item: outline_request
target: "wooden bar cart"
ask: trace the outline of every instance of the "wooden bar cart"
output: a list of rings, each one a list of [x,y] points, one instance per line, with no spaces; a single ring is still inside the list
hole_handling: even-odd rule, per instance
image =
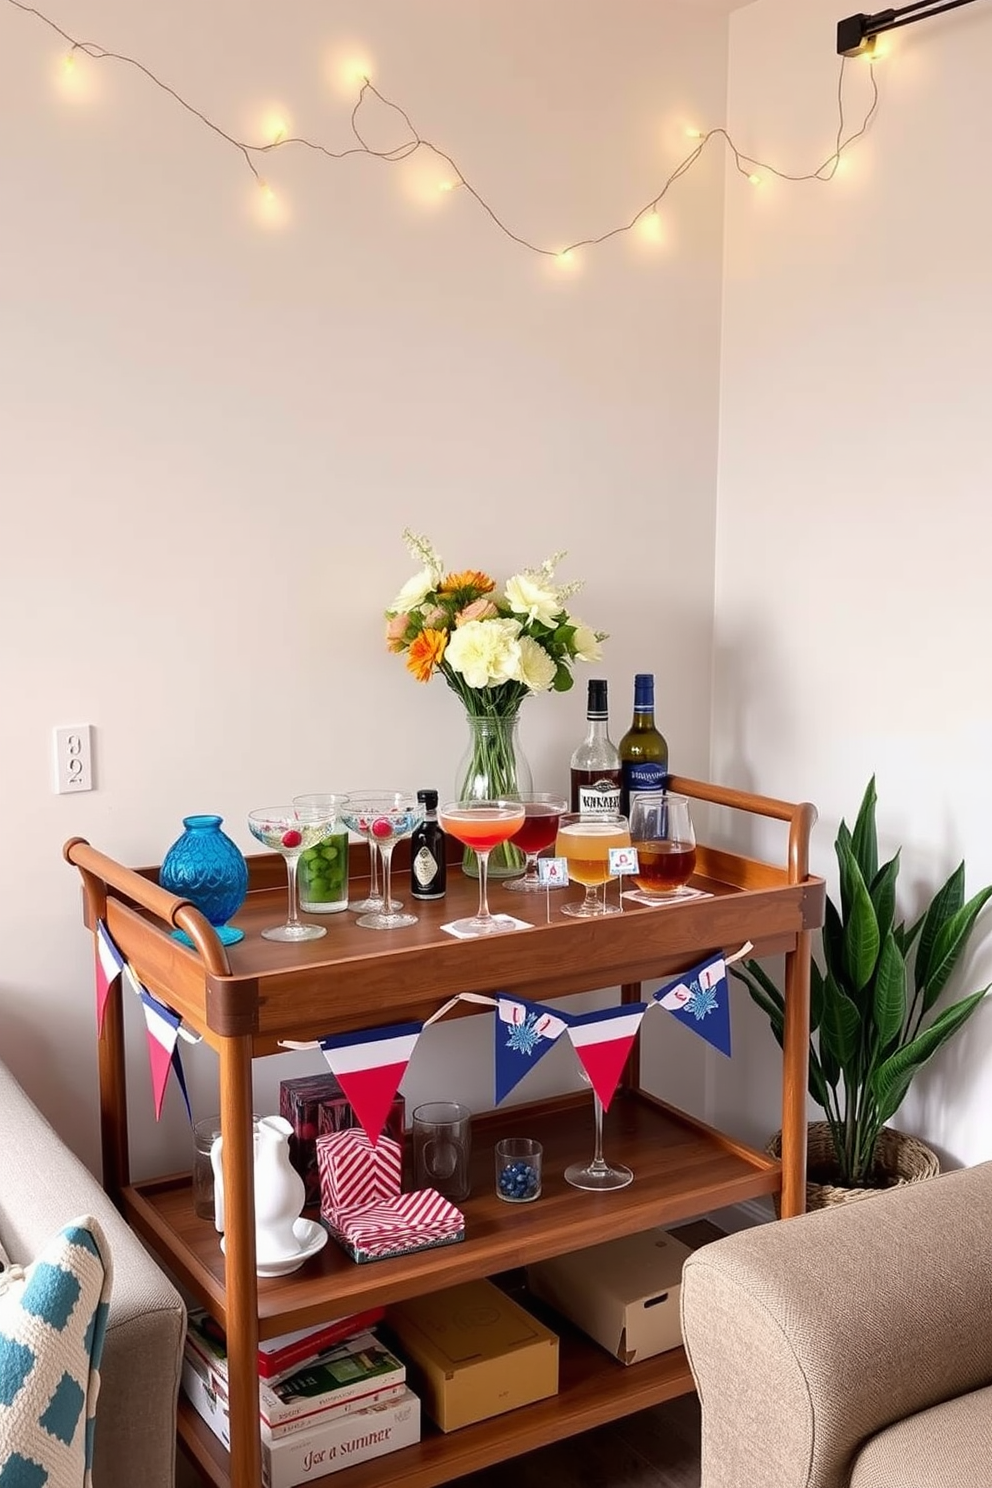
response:
[[[104,1184],[127,1218],[181,1285],[219,1321],[228,1339],[231,1445],[229,1455],[185,1400],[180,1400],[178,1429],[183,1444],[209,1483],[245,1488],[261,1484],[256,1359],[258,1341],[370,1306],[429,1292],[654,1226],[677,1224],[733,1203],[780,1192],[783,1217],[804,1207],[810,939],[823,920],[826,886],[807,870],[814,809],[673,776],[669,787],[695,799],[789,824],[785,862],[778,865],[699,845],[693,883],[711,894],[664,910],[634,907],[602,920],[576,920],[539,905],[534,929],[478,941],[452,939],[439,926],[475,908],[478,884],[452,867],[445,900],[419,903],[417,925],[381,935],[358,928],[350,915],[335,916],[323,939],[292,946],[261,939],[260,930],[280,915],[286,887],[283,860],[274,854],[249,858],[249,894],[237,920],[245,940],[225,949],[197,909],[158,886],[155,870],[127,869],[76,837],[63,850],[83,878],[86,925],[102,920],[142,981],[212,1047],[218,1056],[226,1216],[226,1258],[211,1223],[194,1215],[189,1173],[133,1184],[129,1172],[122,1003],[119,984],[108,1003],[99,1052]],[[757,956],[786,955],[781,1163],[702,1123],[645,1092],[633,1057],[606,1119],[609,1153],[636,1173],[629,1188],[604,1194],[576,1191],[561,1177],[565,1164],[592,1147],[592,1101],[582,1093],[479,1116],[473,1124],[476,1161],[472,1196],[465,1204],[466,1240],[454,1246],[357,1266],[332,1242],[297,1272],[278,1279],[256,1278],[252,1182],[252,1061],[279,1052],[281,1042],[428,1018],[453,994],[511,992],[542,1001],[582,991],[619,986],[622,1001],[639,1001],[642,982],[682,971],[710,952],[734,953],[748,940]],[[322,1488],[423,1488],[441,1483],[689,1391],[693,1383],[682,1349],[625,1368],[582,1337],[564,1332],[557,1396],[443,1436],[426,1423],[421,1443],[318,1480]],[[491,1147],[497,1135],[538,1135],[545,1147],[545,1192],[534,1206],[505,1205],[494,1194]],[[183,928],[196,948],[187,949],[169,932]],[[480,1016],[479,1006],[459,1002],[455,1013]]]

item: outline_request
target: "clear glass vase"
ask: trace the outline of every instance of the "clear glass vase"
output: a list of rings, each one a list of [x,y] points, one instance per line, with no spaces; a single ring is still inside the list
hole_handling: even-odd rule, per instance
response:
[[[519,713],[506,716],[480,716],[465,714],[470,739],[456,771],[456,798],[462,800],[497,799],[533,789],[531,769],[519,742]],[[488,873],[490,878],[504,878],[519,875],[524,869],[526,860],[523,851],[508,842],[493,849],[490,855]],[[466,847],[463,856],[463,873],[478,878],[478,862],[476,853]]]

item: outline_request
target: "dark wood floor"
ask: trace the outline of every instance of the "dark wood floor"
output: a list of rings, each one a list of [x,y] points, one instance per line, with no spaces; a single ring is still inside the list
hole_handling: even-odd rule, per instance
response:
[[[514,1488],[700,1488],[699,1405],[694,1393],[520,1457],[457,1480],[450,1488],[504,1488],[512,1482]]]

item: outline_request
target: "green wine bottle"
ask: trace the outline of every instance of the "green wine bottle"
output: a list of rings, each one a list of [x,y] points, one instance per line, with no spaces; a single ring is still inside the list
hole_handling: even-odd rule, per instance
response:
[[[654,724],[654,674],[636,674],[635,679],[633,716],[631,726],[622,738],[618,747],[621,765],[621,813],[629,817],[631,797],[634,793],[665,790],[668,772],[668,748],[666,740]]]

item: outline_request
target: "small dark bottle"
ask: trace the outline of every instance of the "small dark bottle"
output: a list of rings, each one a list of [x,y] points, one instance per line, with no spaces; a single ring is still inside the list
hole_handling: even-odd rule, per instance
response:
[[[425,820],[411,833],[411,897],[421,900],[441,899],[446,894],[446,836],[437,819],[438,791],[422,789],[417,792],[417,799],[425,808]]]

